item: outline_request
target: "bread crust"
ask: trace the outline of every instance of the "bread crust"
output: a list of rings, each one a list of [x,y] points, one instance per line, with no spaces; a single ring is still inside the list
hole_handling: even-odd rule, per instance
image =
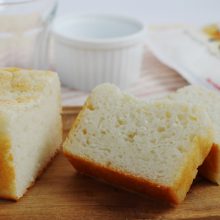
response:
[[[185,197],[187,192],[189,191],[190,187],[198,172],[198,167],[202,164],[209,153],[211,149],[213,137],[213,132],[211,129],[209,132],[209,139],[205,139],[200,137],[195,137],[193,141],[192,151],[188,153],[190,155],[187,155],[187,159],[181,172],[179,172],[179,176],[173,186],[173,190],[175,191],[178,200],[177,203],[179,203],[183,201]]]
[[[204,162],[200,167],[199,169],[199,173],[203,176],[207,178],[213,182],[218,184],[219,186],[220,184],[220,162],[220,147],[219,145],[214,143],[212,146],[211,150]]]
[[[158,184],[148,179],[136,176],[129,173],[125,173],[110,166],[105,166],[97,163],[86,158],[81,157],[77,156],[65,151],[64,154],[75,168],[78,171],[85,174],[108,182],[116,186],[147,195],[158,199],[162,199],[174,205],[178,204],[183,201],[198,171],[197,169],[209,152],[212,141],[212,139],[208,140],[204,140],[196,138],[194,142],[193,153],[192,151],[187,161],[176,181],[172,186],[167,186]]]
[[[214,134],[212,128],[208,132],[208,140],[200,137],[194,137],[191,151],[187,156],[184,164],[177,177],[173,185],[169,186],[162,185],[155,183],[148,179],[135,176],[131,174],[120,171],[115,169],[110,166],[105,166],[81,157],[74,155],[65,148],[63,148],[63,153],[69,160],[74,167],[80,172],[85,174],[96,178],[101,179],[112,184],[129,190],[134,191],[148,195],[154,198],[162,199],[167,201],[171,204],[178,204],[184,200],[186,194],[189,190],[194,178],[198,172],[198,168],[203,162],[209,153],[213,142],[213,138]],[[86,109],[92,109],[93,107],[89,97],[83,107],[72,126],[71,133],[76,129],[80,121],[84,114]],[[64,145],[69,144],[68,141],[71,135],[69,133]]]
[[[45,89],[46,84],[46,80],[52,78],[56,77],[58,81],[58,76],[55,72],[38,70],[33,70],[23,69],[14,67],[11,67],[7,68],[0,68],[0,82],[2,86],[0,87],[1,95],[2,96],[8,92],[14,95],[11,96],[6,95],[6,97],[0,99],[0,106],[3,108],[8,107],[12,107],[17,108],[19,104],[20,105],[26,105],[33,106],[35,102],[41,98],[41,94]],[[44,77],[39,81],[40,80],[35,80],[35,77],[39,74]],[[21,95],[17,95],[18,92]],[[29,76],[31,77],[26,77]]]
[[[22,159],[16,157],[20,146],[17,142],[15,133],[17,131],[14,127],[14,125],[18,126],[19,131],[22,132],[22,129],[19,129],[20,122],[18,122],[22,115],[30,110],[33,115],[37,110],[47,101],[46,96],[51,96],[51,103],[54,103],[53,108],[56,114],[49,119],[54,122],[51,123],[49,128],[54,127],[56,128],[56,132],[52,133],[52,137],[47,139],[47,137],[39,136],[42,140],[42,147],[49,147],[47,152],[39,152],[43,159],[43,164],[40,160],[39,163],[40,169],[37,164],[30,177],[35,178],[41,174],[49,162],[55,155],[55,147],[61,146],[62,138],[62,126],[61,115],[58,116],[58,106],[61,113],[60,94],[60,84],[58,76],[56,73],[50,71],[32,70],[24,69],[13,67],[0,69],[0,82],[2,86],[0,88],[0,96],[1,94],[0,103],[1,108],[0,111],[0,198],[17,200],[23,195],[20,195],[21,191],[24,191],[23,186],[28,183],[25,181],[29,178],[23,178],[23,182],[16,176],[20,174],[16,169],[24,169],[16,163],[15,159]],[[49,108],[45,108],[44,110],[39,112],[40,116],[43,112],[44,117],[49,114]],[[18,180],[20,184],[18,186],[17,182]],[[21,147],[23,147],[23,143],[21,143]],[[48,128],[48,135],[50,132]]]
[[[200,86],[194,85],[190,85],[185,87],[178,89],[176,93],[169,94],[169,95],[165,97],[165,99],[178,100],[197,105],[201,108],[205,109],[210,117],[211,120],[214,126],[215,133],[214,138],[214,142],[211,150],[209,154],[202,165],[199,169],[199,173],[206,178],[211,181],[220,185],[220,150],[219,131],[219,127],[218,122],[219,120],[217,116],[220,109],[219,107],[220,97],[218,93],[218,92],[207,89]]]
[[[11,147],[10,138],[5,135],[1,134],[0,137],[0,197],[3,198],[7,198],[7,199],[11,197],[11,194],[15,194],[16,191],[15,186],[15,172],[13,164],[13,157],[10,151]]]
[[[82,173],[108,182],[116,186],[120,186],[127,189],[152,196],[153,197],[160,198],[164,198],[169,201],[176,203],[176,199],[174,194],[173,193],[171,188],[157,184],[143,178],[134,176],[134,175],[126,173],[127,174],[123,173],[122,172],[111,167],[106,167],[89,160],[85,158],[77,157],[77,156],[66,153],[65,154],[65,155],[76,169],[78,171]]]

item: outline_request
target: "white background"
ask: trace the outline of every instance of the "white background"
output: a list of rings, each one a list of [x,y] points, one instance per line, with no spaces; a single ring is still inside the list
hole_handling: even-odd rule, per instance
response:
[[[94,13],[111,13],[128,15],[136,17],[142,20],[147,24],[166,24],[173,23],[202,24],[216,22],[220,22],[220,0],[59,0],[58,16],[66,14]]]

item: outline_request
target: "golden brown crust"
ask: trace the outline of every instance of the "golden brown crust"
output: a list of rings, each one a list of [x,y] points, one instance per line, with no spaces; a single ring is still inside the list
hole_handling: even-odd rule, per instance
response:
[[[219,166],[220,156],[220,149],[219,151],[220,146],[214,143],[210,152],[202,165],[199,169],[199,173],[203,176],[216,183],[220,185],[220,173]]]
[[[34,70],[22,69],[14,67],[9,67],[11,68],[0,68],[0,85],[1,83],[0,92],[0,105],[10,105],[25,104],[30,103],[40,98],[41,96],[42,91],[44,91],[46,87],[47,83],[47,79],[51,78],[52,77],[58,77],[54,72],[46,71]]]
[[[15,194],[16,189],[15,188],[15,172],[13,164],[13,157],[10,151],[11,147],[10,141],[9,137],[8,137],[4,135],[0,135],[0,197],[3,198],[9,198],[11,197],[11,193],[14,194]]]
[[[177,204],[183,201],[197,173],[197,169],[207,155],[211,147],[206,147],[211,145],[211,139],[206,141],[200,141],[197,138],[195,142],[194,150],[189,156],[185,166],[173,186],[166,186],[155,183],[150,180],[132,175],[133,174],[124,173],[109,166],[107,167],[96,163],[85,158],[79,157],[71,154],[67,152],[64,153],[65,155],[76,169],[80,172],[103,180],[109,182],[114,185],[151,196],[154,198],[157,198],[165,200],[172,204]]]
[[[176,179],[175,183],[171,186],[165,186],[154,183],[150,180],[135,176],[131,174],[126,174],[118,170],[98,164],[85,158],[80,157],[68,152],[68,150],[64,148],[63,152],[72,164],[78,171],[94,177],[102,179],[114,185],[118,185],[123,188],[124,188],[141,193],[165,200],[172,204],[177,204],[183,201],[186,195],[189,190],[194,178],[195,178],[199,167],[207,156],[210,151],[212,145],[213,137],[213,132],[214,131],[210,130],[208,135],[209,139],[205,140],[199,137],[194,138],[194,145],[192,146],[192,150],[187,157],[187,161]],[[91,103],[89,97],[83,107],[83,108],[74,122],[71,130],[71,134],[76,129],[86,109],[92,110],[93,107]],[[70,133],[66,141],[68,141]]]
[[[11,151],[11,137],[7,137],[7,119],[10,118],[10,109],[16,111],[19,104],[23,103],[25,105],[19,107],[19,111],[23,109],[27,110],[27,107],[36,107],[34,101],[42,96],[44,90],[50,92],[47,88],[49,83],[53,84],[55,88],[60,89],[59,81],[58,77],[54,72],[46,71],[42,71],[22,69],[14,67],[0,69],[0,103],[1,107],[0,116],[0,198],[3,198],[15,200],[19,199],[16,195],[16,173],[13,160],[13,155]],[[60,95],[59,93],[57,98],[60,99]],[[14,106],[7,106],[12,104]]]
[[[5,197],[7,198],[11,196],[11,194],[15,194],[16,190],[15,181],[15,171],[13,161],[13,156],[11,150],[11,143],[10,138],[7,133],[7,121],[5,117],[0,112],[0,198]]]
[[[143,178],[139,177],[137,177],[131,174],[127,174],[120,172],[120,171],[110,167],[106,167],[96,163],[89,160],[65,153],[65,155],[69,160],[74,167],[80,172],[96,178],[101,179],[110,183],[117,186],[148,195],[152,196],[153,197],[166,199],[168,201],[175,204],[179,202],[176,200],[175,196],[171,188],[169,187],[157,184]]]
[[[212,145],[212,142],[213,132],[210,129],[209,137],[211,138],[206,140],[203,139],[198,137],[194,138],[194,142],[193,151],[189,153],[185,166],[182,171],[182,172],[179,173],[179,177],[174,184],[173,188],[176,193],[177,197],[177,199],[180,202],[184,200],[186,194],[189,190],[194,178],[195,178],[198,171],[198,168],[203,162],[209,153]]]

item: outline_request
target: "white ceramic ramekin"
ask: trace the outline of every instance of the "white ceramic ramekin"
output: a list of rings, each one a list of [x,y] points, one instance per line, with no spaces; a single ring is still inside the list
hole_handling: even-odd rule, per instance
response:
[[[63,84],[73,88],[81,89],[86,91],[90,90],[100,83],[107,82],[113,83],[124,89],[133,82],[138,79],[140,72],[142,57],[143,47],[145,39],[145,28],[143,24],[135,19],[127,17],[112,15],[80,15],[78,16],[67,16],[57,19],[53,27],[54,45],[54,63],[56,70],[60,75],[61,80]]]

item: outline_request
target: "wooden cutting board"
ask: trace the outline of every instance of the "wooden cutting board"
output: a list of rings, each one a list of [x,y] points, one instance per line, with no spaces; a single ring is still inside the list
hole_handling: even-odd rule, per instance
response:
[[[118,219],[220,219],[220,187],[213,184],[198,177],[183,203],[176,207],[170,207],[147,198],[142,197],[138,195],[118,189],[85,176],[79,175],[61,153],[52,161],[48,168],[38,180],[33,187],[31,187],[24,197],[17,202],[8,201],[4,200],[0,200],[0,219],[9,220],[14,220],[39,219],[43,220],[68,219],[109,219],[113,220]],[[70,127],[80,108],[78,107],[65,107],[63,110],[64,135],[66,135]]]

